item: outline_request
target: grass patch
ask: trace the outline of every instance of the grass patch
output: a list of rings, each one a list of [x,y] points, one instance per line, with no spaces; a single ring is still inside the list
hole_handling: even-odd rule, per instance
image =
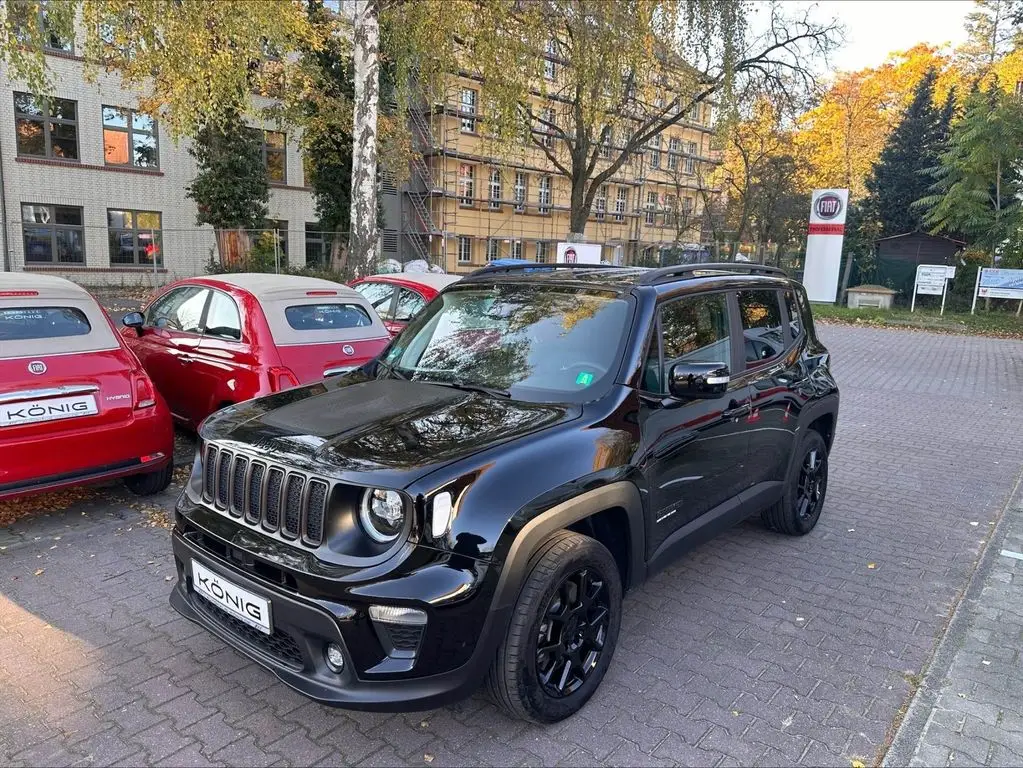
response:
[[[1023,317],[1017,317],[1014,312],[997,310],[985,312],[980,310],[974,315],[964,312],[947,312],[940,316],[937,310],[919,308],[914,312],[901,308],[886,310],[872,308],[852,309],[826,304],[813,304],[813,316],[821,322],[860,326],[907,328],[945,333],[964,334],[1002,338],[1023,339]]]

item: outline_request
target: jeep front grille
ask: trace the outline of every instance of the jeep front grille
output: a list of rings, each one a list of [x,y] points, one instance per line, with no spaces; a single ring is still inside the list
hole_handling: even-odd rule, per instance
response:
[[[308,547],[317,547],[322,543],[331,485],[326,479],[308,477],[305,473],[299,472],[207,444],[203,456],[203,499],[234,517],[241,517],[246,524],[279,534],[286,539],[297,540]]]

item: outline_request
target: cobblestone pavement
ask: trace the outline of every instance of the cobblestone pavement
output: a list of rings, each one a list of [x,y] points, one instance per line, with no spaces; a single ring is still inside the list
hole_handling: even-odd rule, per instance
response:
[[[970,587],[953,620],[885,761],[886,765],[939,766],[1023,766],[1023,661],[1020,657],[1023,624],[1023,499],[1018,490],[1012,507],[1007,511]]]
[[[848,765],[879,759],[1010,495],[1023,461],[1020,412],[1023,401],[1023,343],[875,329],[824,327],[821,335],[831,347],[843,397],[825,510],[816,531],[800,540],[773,535],[751,521],[707,544],[627,597],[618,651],[604,684],[581,714],[550,728],[510,721],[479,695],[448,708],[418,714],[367,714],[325,709],[290,691],[265,671],[174,613],[166,602],[173,570],[166,530],[154,526],[119,493],[16,526],[0,539],[0,765],[411,764]],[[991,650],[992,670],[977,668],[971,679],[979,686],[1009,660]]]

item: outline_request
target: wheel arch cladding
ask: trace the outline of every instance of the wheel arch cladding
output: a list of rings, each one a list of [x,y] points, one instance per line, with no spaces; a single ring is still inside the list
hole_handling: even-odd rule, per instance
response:
[[[587,527],[600,534],[593,537],[608,546],[601,536],[613,538],[622,529],[615,527],[624,518],[627,528],[627,575],[623,574],[628,584],[634,586],[642,581],[645,576],[643,508],[638,488],[630,481],[618,481],[587,491],[554,506],[535,516],[519,530],[504,557],[496,590],[496,606],[504,608],[514,604],[522,584],[530,569],[533,556],[538,549],[551,535],[560,530],[567,529],[585,532]],[[608,547],[618,563],[616,548]],[[621,543],[615,546],[621,550]]]

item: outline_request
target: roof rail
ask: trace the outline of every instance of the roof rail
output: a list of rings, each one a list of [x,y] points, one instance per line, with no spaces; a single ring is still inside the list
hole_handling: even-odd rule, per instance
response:
[[[696,276],[695,273],[704,272],[731,274],[761,274],[788,277],[787,273],[781,268],[760,264],[740,262],[736,263],[728,262],[726,263],[701,263],[680,265],[651,269],[641,275],[637,282],[644,285],[654,284],[675,278],[687,276]]]
[[[630,267],[605,264],[554,263],[547,263],[532,262],[521,264],[499,265],[487,265],[470,273],[467,277],[477,276],[487,274],[508,273],[528,271],[549,271],[557,269],[594,270],[615,270],[630,269]]]

